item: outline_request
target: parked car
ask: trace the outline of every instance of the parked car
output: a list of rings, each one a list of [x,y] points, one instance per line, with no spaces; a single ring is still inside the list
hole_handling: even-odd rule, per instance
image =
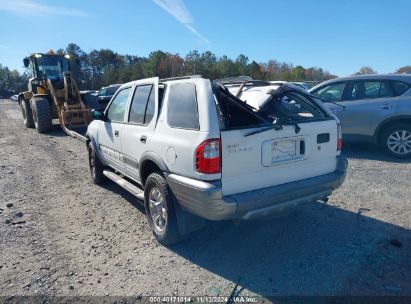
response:
[[[121,85],[122,84],[113,84],[111,85],[106,87],[102,87],[99,91],[97,95],[98,103],[100,104],[100,108],[101,108],[105,109],[107,105],[117,90]]]
[[[9,98],[14,101],[18,101],[18,95],[13,95]]]
[[[268,82],[251,82],[241,85],[217,82],[199,77],[183,77],[174,79],[161,80],[154,78],[135,81],[123,85],[119,88],[104,112],[93,111],[94,121],[89,125],[86,136],[91,176],[96,185],[108,178],[144,201],[148,222],[154,235],[160,243],[169,244],[177,241],[185,234],[203,225],[206,220],[247,220],[276,215],[305,203],[325,199],[344,182],[347,165],[346,159],[340,155],[341,145],[341,136],[336,116],[320,102],[301,89],[285,84],[274,91]],[[230,90],[242,91],[240,95],[262,100],[257,109],[233,95]],[[265,85],[266,91],[260,90]]]
[[[411,75],[390,74],[392,75],[366,75],[341,78],[330,80],[322,83],[309,90],[310,93],[322,99],[327,106],[337,115],[341,122],[344,140],[351,141],[371,142],[380,145],[386,152],[395,157],[402,158],[411,158]]]
[[[95,109],[100,111],[104,111],[107,105],[112,97],[116,91],[121,85],[122,84],[115,84],[107,87],[102,87],[99,91],[89,90],[80,91],[80,94],[84,103],[90,107],[90,108]]]

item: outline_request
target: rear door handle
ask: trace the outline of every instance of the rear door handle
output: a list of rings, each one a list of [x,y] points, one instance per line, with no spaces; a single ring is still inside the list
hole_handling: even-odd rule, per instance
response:
[[[145,143],[146,143],[147,139],[147,136],[143,135],[140,137],[140,142]]]
[[[117,130],[115,130],[114,134],[117,138],[119,135],[119,131]]]
[[[392,106],[388,104],[384,104],[380,106],[380,108],[385,109],[391,109],[392,107]]]

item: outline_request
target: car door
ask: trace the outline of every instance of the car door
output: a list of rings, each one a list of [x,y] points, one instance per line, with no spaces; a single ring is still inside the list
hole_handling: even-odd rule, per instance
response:
[[[123,159],[126,173],[133,178],[138,181],[140,180],[139,171],[139,161],[143,153],[148,150],[151,137],[154,131],[158,109],[158,89],[158,77],[135,82],[135,86],[131,98],[130,104],[127,111],[126,122],[123,127],[121,140],[122,144]]]
[[[348,87],[347,94],[343,100],[339,104],[345,107],[337,110],[336,115],[341,119],[343,133],[347,135],[373,136],[377,127],[381,121],[395,113],[397,105],[397,99],[388,81],[377,79],[363,79],[351,81]]]
[[[120,137],[122,132],[127,104],[131,90],[131,87],[126,87],[117,92],[105,113],[105,119],[103,122],[103,127],[98,129],[98,140],[99,148],[106,162],[112,167],[120,172],[124,172],[124,167],[122,159],[122,153]]]

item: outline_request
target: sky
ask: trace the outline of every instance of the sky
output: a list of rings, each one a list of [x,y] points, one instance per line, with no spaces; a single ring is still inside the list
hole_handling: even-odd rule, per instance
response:
[[[241,53],[258,62],[266,62],[271,59],[308,67],[320,67],[338,76],[345,76],[355,73],[363,66],[369,66],[381,73],[390,73],[402,66],[411,65],[411,0],[256,0],[252,1],[238,0],[82,0],[59,1],[55,0],[0,0],[0,64],[23,72],[22,58],[34,52],[45,52],[51,49],[65,48],[68,43],[74,42],[87,52],[95,49],[108,48],[121,54],[148,56],[151,51],[160,50],[183,56],[195,49],[201,52],[209,50],[219,56],[225,55],[234,59]]]

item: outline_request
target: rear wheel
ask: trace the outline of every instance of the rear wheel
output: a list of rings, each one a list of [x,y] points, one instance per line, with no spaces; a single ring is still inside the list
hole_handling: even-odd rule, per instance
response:
[[[32,110],[34,122],[35,127],[39,133],[43,133],[47,132],[51,129],[52,125],[52,113],[50,105],[48,100],[44,98],[34,98],[32,102]]]
[[[34,128],[34,123],[33,116],[30,104],[30,101],[23,98],[20,103],[21,105],[21,109],[23,117],[24,125],[28,128]]]
[[[384,150],[389,154],[397,158],[411,158],[411,125],[407,124],[398,124],[388,128],[382,133],[381,140],[381,144]]]
[[[144,189],[146,214],[151,230],[158,241],[162,244],[167,245],[178,242],[181,238],[178,228],[174,205],[174,199],[171,191],[164,177],[158,173],[151,173],[146,181]]]

